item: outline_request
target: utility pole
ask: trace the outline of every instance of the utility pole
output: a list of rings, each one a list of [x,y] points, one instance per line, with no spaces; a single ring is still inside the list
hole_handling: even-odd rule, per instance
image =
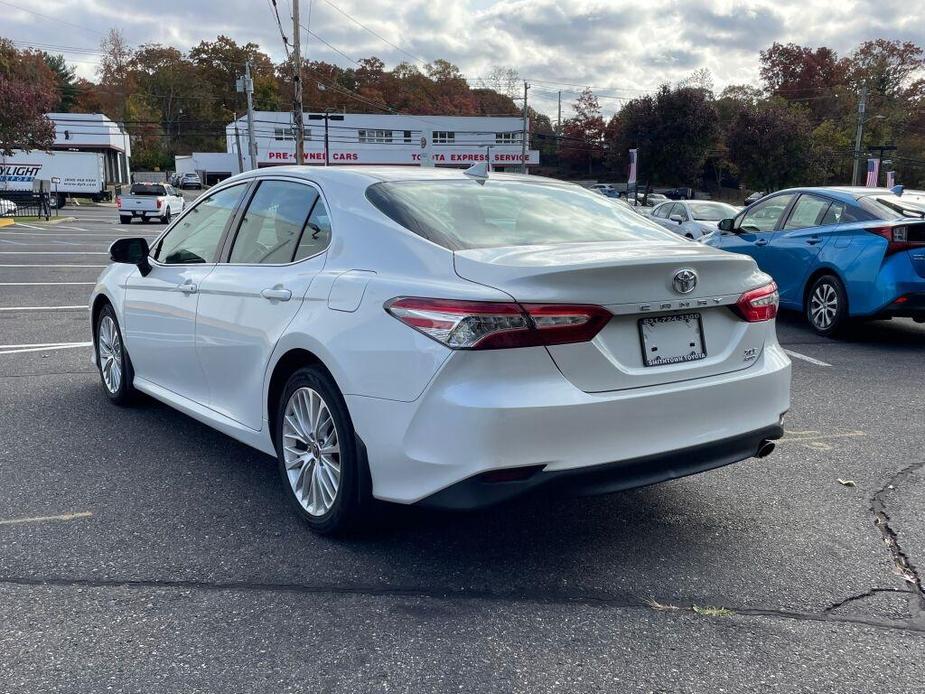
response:
[[[562,93],[560,89],[558,92],[558,103],[557,118],[556,133],[556,149],[557,155],[560,149],[561,135],[561,107],[562,109],[561,100]]]
[[[253,84],[250,69],[250,61],[246,61],[245,66],[244,89],[246,94],[247,112],[248,147],[250,170],[257,169],[257,150],[254,132]]]
[[[860,160],[862,156],[862,147],[864,126],[866,113],[867,88],[866,85],[861,87],[858,109],[858,119],[856,137],[854,152],[854,160],[852,178],[852,185],[855,186],[859,185],[858,181],[859,175]]]
[[[528,125],[528,102],[527,98],[528,90],[530,85],[524,80],[523,114],[522,139],[522,156],[521,173],[526,174],[527,172],[527,147]]]
[[[234,115],[234,128],[238,165],[239,169],[238,173],[243,173],[243,154],[241,149],[240,134],[238,126],[238,117],[236,112]]]
[[[293,38],[293,88],[294,92],[293,105],[293,120],[295,129],[296,151],[296,162],[299,166],[304,164],[304,137],[303,114],[302,78],[300,44],[300,19],[299,0],[292,0]]]

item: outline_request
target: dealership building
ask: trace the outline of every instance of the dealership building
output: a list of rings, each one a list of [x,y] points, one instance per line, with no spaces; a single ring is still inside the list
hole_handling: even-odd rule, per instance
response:
[[[496,170],[519,170],[523,162],[529,167],[539,165],[539,152],[528,147],[524,155],[522,138],[523,126],[521,118],[506,116],[451,116],[331,113],[304,113],[305,165],[397,165],[418,166],[429,157],[435,166],[464,168],[488,159]],[[177,173],[196,172],[207,183],[214,183],[238,172],[252,168],[249,155],[247,118],[243,117],[226,126],[226,152],[196,153],[176,157]],[[290,112],[260,112],[254,115],[255,168],[296,164],[293,118]],[[329,146],[325,149],[325,129]]]
[[[131,153],[130,137],[122,125],[113,121],[103,114],[95,113],[47,113],[47,118],[54,124],[55,136],[51,150],[66,151],[95,152],[103,155],[104,179],[107,186],[118,185],[128,183],[131,179],[130,161]]]

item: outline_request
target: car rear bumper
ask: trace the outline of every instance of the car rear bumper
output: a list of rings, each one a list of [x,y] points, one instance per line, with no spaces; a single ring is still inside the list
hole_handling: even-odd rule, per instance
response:
[[[670,384],[600,393],[585,393],[563,377],[544,348],[453,353],[418,400],[409,402],[345,395],[357,433],[366,444],[375,497],[405,504],[424,502],[432,505],[475,506],[496,502],[499,492],[486,489],[477,477],[485,472],[532,467],[537,481],[508,487],[514,492],[588,471],[594,481],[585,488],[609,491],[644,485],[724,465],[753,456],[762,440],[777,435],[782,416],[790,408],[790,361],[773,338],[748,369]],[[439,493],[463,481],[459,492]],[[612,479],[599,485],[597,475]],[[466,502],[446,500],[462,495]]]
[[[925,319],[925,291],[914,292],[903,295],[880,311],[878,316],[883,317],[908,317],[920,319]]]
[[[534,468],[526,477],[510,480],[498,479],[494,472],[482,473],[456,483],[418,502],[420,506],[456,510],[466,510],[494,505],[524,494],[554,487],[557,494],[568,494],[578,496],[604,494],[646,486],[707,471],[756,456],[765,444],[783,436],[783,427],[779,424],[706,444],[606,464],[573,469],[548,471]]]

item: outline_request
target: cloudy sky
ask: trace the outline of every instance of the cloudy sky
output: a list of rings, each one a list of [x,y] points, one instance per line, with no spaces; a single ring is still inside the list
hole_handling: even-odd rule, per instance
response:
[[[569,104],[582,84],[594,87],[606,112],[617,109],[621,101],[654,89],[662,81],[676,82],[701,66],[710,69],[717,89],[732,83],[757,83],[758,52],[775,41],[829,46],[844,54],[866,38],[908,39],[925,46],[925,0],[606,0],[301,0],[303,25],[334,48],[303,32],[303,49],[310,57],[349,66],[350,61],[375,54],[391,66],[401,61],[427,61],[442,57],[454,62],[472,82],[495,65],[511,66],[534,85],[529,95],[533,104],[554,117],[557,90],[563,90],[563,117],[570,115]],[[0,0],[0,36],[53,52],[64,53],[83,77],[94,78],[99,40],[110,27],[119,27],[130,43],[158,42],[184,49],[224,33],[239,42],[256,41],[277,61],[285,55],[269,0],[165,0],[141,2],[126,0]],[[277,0],[287,35],[291,33],[290,0]]]

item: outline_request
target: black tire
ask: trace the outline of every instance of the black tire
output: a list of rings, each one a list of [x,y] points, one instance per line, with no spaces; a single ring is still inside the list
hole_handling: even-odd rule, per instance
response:
[[[307,524],[312,531],[324,535],[341,534],[360,525],[367,515],[372,503],[365,460],[358,448],[356,437],[346,405],[340,392],[330,375],[320,366],[314,365],[300,368],[288,380],[276,408],[275,417],[275,436],[278,460],[278,467],[285,493],[295,511]],[[293,395],[302,388],[311,389],[321,397],[331,417],[337,437],[340,472],[339,483],[330,507],[321,516],[310,513],[297,496],[294,485],[290,478],[290,472],[298,476],[297,468],[287,469],[283,442],[285,411]],[[313,466],[305,467],[314,472]]]
[[[104,393],[115,405],[124,406],[132,404],[138,395],[133,385],[134,372],[130,358],[125,348],[119,324],[114,311],[110,304],[106,304],[99,313],[94,329],[94,348],[96,352],[96,360]],[[118,355],[121,377],[117,388],[113,389],[107,383],[104,373],[104,365],[101,357],[100,338],[101,327],[105,319],[111,320],[119,346]]]
[[[828,337],[836,336],[845,326],[848,321],[848,307],[847,294],[840,279],[834,275],[828,274],[819,277],[813,282],[806,295],[804,314],[810,326],[818,335]]]
[[[171,212],[169,207],[168,207],[165,214],[160,218],[162,224],[169,224],[171,220]]]
[[[128,216],[120,216],[120,223],[123,224],[130,224],[132,220],[132,217]]]

